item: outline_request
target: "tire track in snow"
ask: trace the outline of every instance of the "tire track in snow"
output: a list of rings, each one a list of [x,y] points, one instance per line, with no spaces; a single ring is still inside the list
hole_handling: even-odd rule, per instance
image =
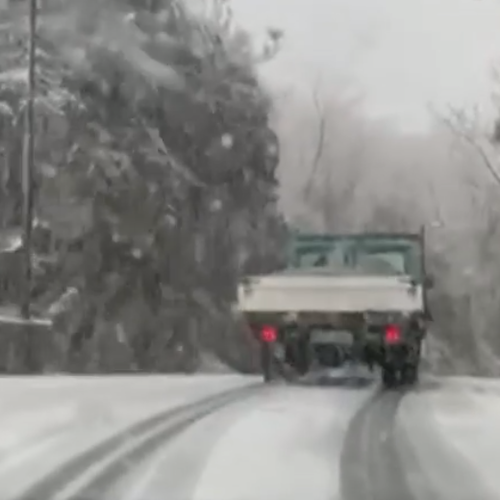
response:
[[[404,392],[383,391],[379,393],[361,409],[353,419],[346,435],[341,457],[341,491],[343,500],[415,500],[411,488],[406,478],[406,472],[395,445],[394,429],[395,419],[399,405],[404,397]]]
[[[359,411],[352,421],[347,433],[341,456],[341,486],[342,500],[468,500],[473,497],[486,499],[495,498],[484,487],[470,468],[454,453],[447,448],[429,421],[426,425],[427,407],[424,414],[419,416],[414,410],[410,416],[402,405],[401,417],[408,420],[396,420],[401,403],[410,401],[410,397],[424,390],[428,390],[427,384],[422,384],[416,391],[406,392],[381,391]]]
[[[212,454],[231,428],[236,423],[262,405],[266,404],[275,397],[274,390],[270,389],[253,397],[238,401],[219,410],[194,423],[186,432],[179,434],[166,445],[153,452],[125,477],[121,478],[102,500],[164,500],[165,490],[169,492],[169,497],[176,499],[194,500],[194,492]]]
[[[328,387],[275,386],[272,396],[267,402],[261,401],[248,412],[242,413],[233,421],[212,451],[209,458],[197,477],[188,476],[192,485],[189,496],[183,495],[182,499],[203,500],[228,500],[243,499],[280,500],[305,499],[318,500],[339,499],[339,456],[348,423],[373,392],[371,388],[363,390]],[[164,498],[162,493],[168,490],[169,481],[159,481],[146,492],[151,500]]]
[[[137,423],[69,461],[64,465],[15,498],[15,500],[71,500],[78,498],[95,498],[100,497],[141,460],[156,451],[168,441],[197,421],[231,404],[263,391],[261,383],[229,390],[182,407],[168,410]]]

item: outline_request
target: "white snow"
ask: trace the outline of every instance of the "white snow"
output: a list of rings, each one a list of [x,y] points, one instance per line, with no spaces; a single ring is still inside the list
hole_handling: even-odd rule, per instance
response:
[[[282,385],[268,388],[199,421],[138,464],[106,494],[106,500],[163,499],[166,490],[170,497],[197,500],[255,500],[282,500],[307,496],[312,500],[331,500],[336,498],[339,488],[339,456],[345,432],[351,418],[375,389],[339,387],[298,387]],[[19,377],[0,378],[0,497],[4,500],[12,500],[73,458],[94,447],[105,439],[160,411],[184,405],[231,388],[242,387],[257,383],[260,377],[213,375],[72,377],[68,376]],[[113,455],[104,457],[59,492],[57,496],[60,500],[72,497],[109,463],[147,437],[147,433],[127,442]]]
[[[267,388],[198,421],[166,443],[162,443],[105,494],[102,500],[162,500],[166,497],[193,500],[340,500],[339,464],[346,431],[353,417],[377,389],[376,384],[366,388],[335,385],[322,387],[278,385]],[[230,388],[241,387],[258,382],[259,378],[234,375],[208,375],[80,377],[60,376],[0,378],[0,498],[12,500],[69,460],[129,426],[160,411],[179,407]],[[456,377],[445,379],[425,379],[419,387],[402,398],[396,417],[394,444],[416,500],[430,498],[430,492],[438,491],[444,498],[494,500],[500,499],[500,476],[497,471],[500,460],[500,381]],[[66,499],[99,473],[106,464],[148,437],[147,433],[125,442],[115,455],[104,457],[60,491],[56,498]],[[366,374],[352,369],[332,370],[328,375],[332,378]],[[395,393],[386,400],[396,402],[399,395]]]
[[[260,404],[261,396],[256,397],[231,405],[224,409],[199,421],[191,427],[188,432],[180,434],[166,446],[162,447],[139,467],[123,482],[116,487],[109,498],[123,500],[162,500],[166,497],[163,493],[168,492],[170,498],[191,500],[192,494],[201,473],[205,467],[213,450],[229,428],[246,413],[251,412],[253,407]]]
[[[485,380],[463,377],[435,380],[428,387],[405,397],[398,413],[399,445],[409,447],[435,488],[446,493],[443,497],[459,500],[468,500],[472,498],[491,499],[500,498],[500,477],[499,473],[500,453],[500,380]]]
[[[376,388],[315,387],[278,386],[248,400],[231,406],[193,425],[188,432],[181,434],[151,457],[124,482],[117,487],[108,498],[115,500],[162,500],[167,492],[169,497],[193,500],[288,500],[307,498],[313,500],[335,500],[339,493],[339,461],[345,432],[352,417]]]
[[[39,480],[71,458],[100,443],[104,439],[145,418],[164,410],[173,409],[231,388],[242,387],[255,383],[258,379],[250,377],[213,375],[192,377],[188,376],[78,377],[61,376],[29,378],[19,377],[0,378],[0,497],[4,500],[14,498]]]
[[[206,351],[201,353],[200,357],[200,361],[197,373],[202,374],[218,374],[235,373],[235,371],[225,364],[214,354]]]
[[[193,500],[243,500],[247,499],[272,500],[311,499],[323,500],[339,498],[339,469],[340,453],[345,432],[351,418],[371,393],[367,390],[349,390],[340,388],[282,387],[268,400],[253,406],[252,410],[234,421],[222,436],[219,442],[212,451],[195,489]]]

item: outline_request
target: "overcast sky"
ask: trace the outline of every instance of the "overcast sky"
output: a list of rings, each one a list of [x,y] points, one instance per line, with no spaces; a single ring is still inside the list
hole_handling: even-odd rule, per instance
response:
[[[492,89],[491,68],[496,59],[500,62],[500,0],[230,0],[238,21],[257,35],[268,25],[284,29],[286,38],[280,56],[265,69],[265,74],[276,84],[307,89],[320,73],[323,81],[364,94],[371,114],[393,116],[407,128],[420,128],[426,121],[428,103],[442,105],[448,103],[470,106],[488,100]]]

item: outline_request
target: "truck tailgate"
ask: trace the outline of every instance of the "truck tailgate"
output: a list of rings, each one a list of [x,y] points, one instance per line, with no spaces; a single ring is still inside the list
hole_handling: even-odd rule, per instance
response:
[[[411,286],[408,277],[393,276],[341,276],[319,275],[312,276],[296,275],[271,275],[252,278],[248,286],[240,285],[238,292],[238,309],[243,312],[351,312],[374,311],[413,311],[422,310],[423,306],[422,290],[420,286]]]

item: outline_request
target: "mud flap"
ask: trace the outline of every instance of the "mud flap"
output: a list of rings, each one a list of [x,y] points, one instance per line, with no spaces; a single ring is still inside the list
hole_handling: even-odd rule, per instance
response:
[[[261,342],[260,346],[261,368],[262,373],[264,382],[267,383],[271,382],[275,377],[275,372],[271,345],[265,342]]]
[[[418,368],[417,366],[408,364],[403,367],[402,372],[402,383],[410,386],[416,384],[418,381]]]
[[[285,380],[283,381],[291,382],[297,379],[298,375],[291,366],[288,365],[285,360],[285,351],[283,346],[279,343],[272,344],[266,343],[261,343],[261,365],[263,377],[265,383],[270,383],[277,380]]]
[[[394,366],[388,365],[382,366],[382,383],[385,389],[389,389],[393,388],[397,385],[398,379],[397,375],[397,371]]]

